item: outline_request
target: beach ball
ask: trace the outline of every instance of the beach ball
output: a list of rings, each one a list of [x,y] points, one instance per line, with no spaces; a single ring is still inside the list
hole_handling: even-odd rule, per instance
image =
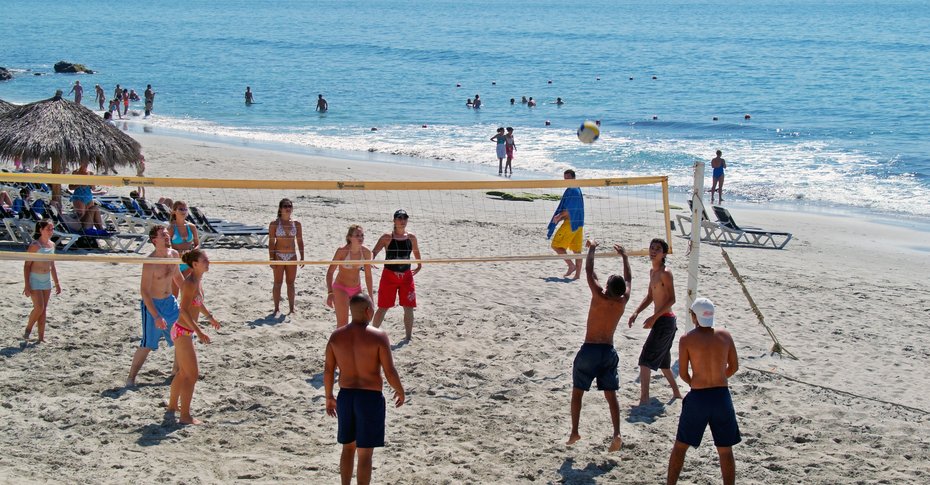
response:
[[[591,144],[599,138],[599,128],[594,121],[587,120],[582,123],[577,132],[578,139],[583,143]]]

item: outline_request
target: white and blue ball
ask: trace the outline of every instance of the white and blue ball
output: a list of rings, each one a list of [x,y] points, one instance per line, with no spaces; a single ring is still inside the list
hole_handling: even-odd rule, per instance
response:
[[[578,139],[583,143],[589,144],[595,142],[599,137],[600,131],[598,125],[593,121],[587,120],[582,123],[577,132]]]

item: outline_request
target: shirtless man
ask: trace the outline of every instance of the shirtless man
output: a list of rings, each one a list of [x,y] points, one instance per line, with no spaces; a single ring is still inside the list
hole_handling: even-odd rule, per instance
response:
[[[652,371],[660,369],[670,384],[675,398],[682,398],[674,375],[670,369],[671,360],[670,352],[677,329],[675,315],[671,310],[676,300],[672,273],[665,265],[669,245],[663,239],[657,238],[651,241],[649,248],[649,255],[652,265],[647,295],[631,316],[628,323],[631,329],[637,317],[650,303],[654,303],[654,313],[643,323],[643,328],[651,330],[643,347],[639,358],[641,395],[639,405],[646,405],[649,400],[649,388]]]
[[[624,273],[622,279],[617,275],[610,275],[607,280],[607,288],[602,288],[594,271],[594,254],[598,243],[587,240],[589,250],[585,268],[588,284],[592,294],[584,343],[574,359],[573,368],[573,385],[571,403],[571,434],[566,444],[571,445],[580,440],[578,427],[583,396],[590,388],[592,380],[597,378],[597,388],[603,391],[609,407],[613,429],[612,441],[608,448],[609,452],[619,451],[621,447],[621,438],[619,430],[619,405],[616,394],[619,387],[618,365],[619,359],[613,344],[615,331],[629,299],[631,284],[631,273],[628,258],[624,248],[615,244],[614,249],[622,256]]]
[[[151,84],[147,84],[147,88],[144,92],[145,117],[149,117],[153,109],[154,99],[156,94],[152,88]],[[117,84],[117,90],[119,87]]]
[[[104,110],[104,103],[106,100],[105,94],[103,89],[98,83],[95,87],[95,99],[98,103],[100,111]]]
[[[320,112],[323,113],[327,111],[328,111],[328,102],[323,98],[322,94],[318,94],[318,101],[315,110]]]
[[[174,346],[170,335],[172,327],[179,317],[178,301],[172,293],[172,280],[179,286],[184,282],[178,264],[143,264],[140,291],[142,299],[141,307],[142,323],[142,336],[140,344],[134,355],[126,384],[127,387],[135,386],[135,379],[150,352],[157,349],[161,338],[165,339],[169,347]],[[156,249],[148,257],[179,259],[179,253],[170,247],[170,240],[166,226],[156,225],[149,230],[149,237]],[[172,376],[177,372],[177,363],[175,362]]]
[[[711,166],[713,170],[712,187],[710,190],[711,196],[711,204],[714,204],[714,194],[715,190],[719,194],[718,203],[722,203],[722,189],[724,181],[724,172],[726,168],[726,162],[722,157],[721,149],[716,151],[716,157],[711,162]]]
[[[728,386],[728,379],[738,371],[738,357],[732,337],[726,330],[714,329],[714,304],[706,298],[697,298],[692,305],[690,315],[695,328],[679,340],[680,371],[682,379],[692,387],[683,402],[676,439],[669,461],[667,483],[672,485],[677,483],[687,450],[691,446],[699,447],[707,425],[711,427],[714,443],[718,452],[723,480],[725,485],[735,484],[735,461],[731,447],[740,442],[741,438]]]
[[[384,446],[384,439],[386,407],[382,389],[383,383],[381,369],[394,392],[395,407],[400,407],[405,402],[405,393],[393,361],[389,339],[386,332],[368,325],[373,315],[372,303],[366,294],[359,293],[350,299],[351,322],[333,332],[326,347],[324,377],[327,414],[338,418],[337,441],[343,445],[340,463],[340,472],[342,484],[346,485],[351,483],[356,451],[358,451],[357,484],[364,485],[371,482],[373,448]],[[339,369],[339,397],[333,395],[336,368]]]
[[[248,107],[248,105],[252,105],[254,102],[254,98],[250,86],[247,86],[245,93],[245,103]]]
[[[69,94],[74,94],[74,102],[77,104],[81,104],[83,92],[83,88],[80,84],[80,81],[75,81],[75,82]]]

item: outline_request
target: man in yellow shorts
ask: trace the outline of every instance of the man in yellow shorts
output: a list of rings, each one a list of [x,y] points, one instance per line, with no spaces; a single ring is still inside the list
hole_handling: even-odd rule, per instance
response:
[[[568,250],[580,255],[584,239],[583,229],[584,223],[584,204],[582,192],[579,187],[567,187],[564,192],[559,204],[548,226],[547,238],[552,238],[551,248],[559,254],[567,254]],[[573,260],[565,259],[568,269],[564,276],[570,278],[574,272],[573,279],[579,279],[582,268],[582,258]],[[572,180],[576,178],[574,170],[569,169],[564,172],[564,180]],[[562,223],[556,231],[556,225]]]

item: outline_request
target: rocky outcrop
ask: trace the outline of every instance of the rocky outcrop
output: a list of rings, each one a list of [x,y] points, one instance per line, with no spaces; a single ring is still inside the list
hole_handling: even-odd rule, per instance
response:
[[[13,78],[12,73],[9,72],[6,68],[0,67],[0,81],[3,81],[8,80]]]
[[[56,73],[83,73],[92,74],[95,72],[86,68],[83,64],[79,64],[71,63],[64,61],[60,61],[54,64],[54,69]]]

